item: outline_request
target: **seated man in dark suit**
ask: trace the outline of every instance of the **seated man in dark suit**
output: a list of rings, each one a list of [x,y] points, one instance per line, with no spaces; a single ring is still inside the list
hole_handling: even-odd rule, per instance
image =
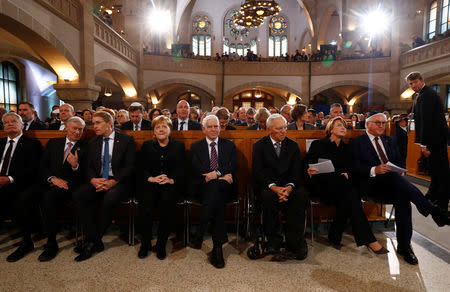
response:
[[[246,119],[246,109],[244,107],[240,107],[237,113],[237,116],[234,122],[235,125],[238,126],[248,126]]]
[[[213,231],[212,238],[214,246],[212,251],[211,264],[217,268],[223,268],[225,265],[222,249],[222,245],[228,241],[227,236],[225,222],[225,206],[226,202],[233,192],[233,183],[235,179],[235,172],[238,166],[236,152],[236,148],[233,142],[225,139],[219,138],[220,128],[218,118],[214,115],[208,115],[203,120],[203,128],[206,138],[200,141],[195,143],[191,146],[193,176],[192,181],[193,189],[198,190],[203,204],[198,234],[192,236],[190,246],[197,249],[201,248],[204,233],[206,232],[209,220],[213,222]]]
[[[44,229],[48,239],[43,252],[39,257],[39,261],[44,262],[52,260],[57,254],[59,249],[56,239],[56,227],[57,205],[60,202],[70,200],[74,191],[80,186],[84,178],[85,165],[84,161],[86,144],[81,138],[85,127],[85,122],[80,117],[71,117],[66,124],[67,137],[63,138],[58,138],[50,139],[46,146],[41,162],[40,169],[40,176],[43,184],[40,189],[39,192],[42,197],[42,211],[44,219]]]
[[[81,186],[74,194],[74,199],[78,202],[80,210],[80,217],[85,233],[86,238],[82,248],[77,250],[81,254],[74,259],[77,261],[83,261],[91,257],[93,253],[103,251],[104,247],[102,241],[103,234],[110,225],[115,207],[119,204],[120,200],[125,199],[129,191],[131,176],[134,168],[135,152],[135,143],[133,137],[123,133],[113,131],[113,118],[108,112],[100,111],[93,115],[94,132],[98,136],[89,142],[87,152],[87,178],[89,183]],[[101,202],[101,210],[98,222],[94,222],[94,213],[97,202]]]
[[[254,183],[255,195],[259,197],[262,204],[264,233],[268,240],[268,252],[273,254],[279,253],[281,245],[282,238],[279,232],[279,223],[278,212],[281,208],[285,209],[287,218],[286,233],[286,251],[285,255],[291,258],[302,260],[306,258],[308,250],[306,241],[304,236],[305,220],[305,210],[308,202],[308,198],[306,189],[302,183],[301,160],[298,144],[294,141],[286,137],[287,122],[283,116],[279,114],[274,114],[269,117],[266,122],[268,130],[271,133],[257,141],[253,146],[252,172]]]
[[[8,256],[7,261],[14,262],[22,258],[35,248],[31,239],[31,235],[30,224],[32,220],[31,211],[28,207],[33,206],[33,204],[24,201],[25,195],[36,181],[35,180],[42,148],[41,143],[37,140],[29,138],[23,135],[23,123],[20,116],[15,113],[7,113],[3,115],[2,119],[7,137],[0,139],[0,153],[1,157],[0,168],[0,216],[3,217],[7,209],[13,207],[13,212],[18,218],[19,225],[23,234],[23,239],[19,247],[12,254]]]
[[[59,107],[59,116],[60,120],[58,120],[55,122],[49,125],[48,130],[65,130],[65,124],[69,118],[73,117],[75,115],[75,111],[72,105],[68,104],[64,104]]]
[[[411,247],[412,228],[411,209],[411,202],[415,204],[419,212],[426,217],[431,214],[438,226],[444,226],[446,222],[445,218],[438,207],[429,202],[419,190],[404,178],[404,174],[393,172],[387,164],[389,162],[404,168],[398,148],[394,140],[390,137],[383,134],[385,130],[385,126],[387,119],[385,115],[381,113],[377,113],[366,119],[366,133],[352,140],[351,144],[354,157],[353,161],[354,163],[353,170],[355,179],[362,194],[374,198],[387,199],[393,201],[396,213],[397,252],[404,257],[405,261],[411,264],[417,264],[418,261]]]
[[[266,129],[266,123],[267,119],[270,115],[270,113],[267,109],[263,107],[258,109],[256,114],[255,114],[254,118],[256,121],[257,122],[252,125],[247,127],[246,130],[261,130],[265,131]]]
[[[142,105],[139,103],[136,102],[132,103],[128,110],[129,112],[130,121],[128,121],[122,124],[121,129],[122,130],[132,130],[136,131],[145,130],[152,130],[151,123],[150,121],[143,118],[143,113],[144,109]]]
[[[220,125],[220,130],[236,130],[236,128],[231,125],[230,124],[230,114],[227,108],[223,107],[224,108],[220,108],[216,113],[217,118],[218,117]]]
[[[28,102],[21,102],[18,106],[18,113],[21,117],[24,124],[23,126],[23,130],[46,130],[48,126],[44,123],[35,118],[33,111],[35,110],[34,105]]]
[[[176,111],[177,117],[177,118],[172,120],[173,126],[173,130],[200,130],[202,129],[202,125],[196,121],[190,120],[189,118],[190,110],[190,106],[188,102],[184,100],[180,100],[177,105]]]

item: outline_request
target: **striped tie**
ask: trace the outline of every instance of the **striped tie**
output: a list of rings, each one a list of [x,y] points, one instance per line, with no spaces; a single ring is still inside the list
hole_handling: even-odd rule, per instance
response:
[[[210,161],[210,165],[211,171],[217,170],[218,168],[218,160],[217,153],[215,147],[216,143],[215,142],[211,142],[210,144],[211,148]]]

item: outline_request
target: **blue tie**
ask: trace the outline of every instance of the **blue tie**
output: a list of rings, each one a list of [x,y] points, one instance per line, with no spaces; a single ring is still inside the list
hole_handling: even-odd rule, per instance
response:
[[[102,174],[102,178],[109,179],[109,166],[110,162],[109,147],[109,142],[108,142],[110,138],[104,138],[104,148],[103,165]]]

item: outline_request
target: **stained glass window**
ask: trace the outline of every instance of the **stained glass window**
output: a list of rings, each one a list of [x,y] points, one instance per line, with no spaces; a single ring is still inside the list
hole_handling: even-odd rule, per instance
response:
[[[277,57],[285,55],[288,51],[288,23],[286,17],[277,15],[270,18],[269,29],[269,57]]]
[[[2,62],[0,65],[0,107],[2,107],[9,111],[12,110],[17,110],[17,105],[19,98],[19,77],[17,68],[13,64],[9,62]]]

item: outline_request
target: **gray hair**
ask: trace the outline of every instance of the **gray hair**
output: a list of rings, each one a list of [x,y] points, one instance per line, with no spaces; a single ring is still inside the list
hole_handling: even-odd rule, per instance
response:
[[[66,123],[66,124],[75,123],[81,123],[83,127],[83,129],[86,125],[84,121],[84,120],[77,116],[72,116],[74,117],[69,118]]]
[[[7,112],[9,113],[5,113],[2,117],[2,122],[5,123],[5,121],[6,117],[10,116],[14,116],[19,122],[20,123],[23,125],[23,121],[21,117],[21,116],[14,112]]]
[[[283,120],[286,124],[287,126],[287,121],[284,116],[283,116],[280,114],[273,114],[269,116],[266,121],[266,127],[270,128],[271,127],[273,126],[273,120],[277,119],[278,118],[282,118]]]
[[[126,115],[127,119],[129,119],[129,112],[128,111],[124,109],[120,109],[118,112],[118,115],[120,113],[124,113],[122,114]]]
[[[292,109],[292,106],[288,104],[286,104],[282,106],[280,110],[280,113],[284,113],[289,114],[291,109]],[[289,113],[287,113],[285,112],[287,107],[288,109],[289,107]]]
[[[203,127],[206,127],[206,123],[210,120],[215,120],[218,126],[219,124],[219,120],[216,115],[212,114],[214,113],[209,113],[208,115],[204,117],[202,123]]]
[[[66,103],[60,106],[60,107],[64,106],[68,106],[73,113],[75,113],[74,107],[70,104]]]
[[[332,104],[331,104],[330,108],[338,107],[342,109],[342,105],[338,103],[334,103]]]
[[[366,129],[367,127],[367,123],[372,121],[374,118],[375,117],[379,116],[383,116],[386,122],[387,120],[387,118],[385,114],[383,113],[376,113],[376,114],[369,116],[371,117],[366,118],[365,123]]]
[[[256,113],[256,111],[253,107],[249,107],[246,111],[246,114],[251,114]]]
[[[270,116],[270,112],[265,108],[263,107],[258,109],[256,115],[255,114],[255,118],[257,121],[268,120],[266,119]]]

